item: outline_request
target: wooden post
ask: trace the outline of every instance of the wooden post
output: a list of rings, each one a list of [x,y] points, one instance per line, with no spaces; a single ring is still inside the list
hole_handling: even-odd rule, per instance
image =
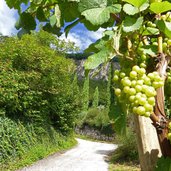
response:
[[[134,122],[137,140],[138,147],[139,157],[141,168],[142,171],[154,171],[154,166],[155,168],[158,157],[161,157],[162,153],[161,155],[160,145],[158,139],[157,132],[156,134],[156,129],[152,124],[152,122],[150,118],[148,118],[140,116],[135,115],[134,118]]]

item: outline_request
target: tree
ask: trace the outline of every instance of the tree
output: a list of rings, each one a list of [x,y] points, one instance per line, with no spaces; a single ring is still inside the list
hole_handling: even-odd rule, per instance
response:
[[[84,81],[82,92],[82,107],[83,111],[88,111],[89,105],[89,76],[87,76]]]
[[[6,0],[9,7],[17,9],[20,13],[20,17],[16,25],[16,29],[21,29],[18,34],[28,33],[36,28],[36,18],[41,22],[47,23],[42,27],[45,30],[59,35],[61,26],[62,28],[65,22],[71,22],[64,29],[66,36],[71,28],[80,22],[84,24],[89,30],[96,30],[101,27],[106,28],[111,27],[111,30],[106,30],[103,37],[88,48],[86,52],[96,52],[88,58],[85,64],[85,69],[93,69],[115,57],[119,58],[121,70],[116,72],[114,78],[115,82],[115,93],[118,97],[120,102],[126,104],[125,106],[130,113],[146,116],[146,117],[151,119],[157,131],[158,136],[162,153],[164,157],[171,157],[171,145],[168,139],[171,139],[170,129],[169,120],[165,113],[164,98],[165,100],[164,89],[165,81],[167,77],[167,70],[170,63],[171,53],[171,12],[171,1],[169,0],[164,1],[160,0],[98,0],[81,0],[51,1],[47,0],[31,1],[26,10],[21,13],[21,3],[28,3],[28,0],[14,1]],[[141,126],[145,129],[145,124]]]
[[[99,103],[99,91],[97,86],[95,89],[95,91],[93,97],[92,107],[97,108]]]

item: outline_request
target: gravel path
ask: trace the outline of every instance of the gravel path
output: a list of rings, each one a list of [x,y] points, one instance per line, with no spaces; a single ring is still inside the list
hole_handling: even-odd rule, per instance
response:
[[[58,154],[60,153],[55,154],[44,159],[39,161],[33,165],[32,166],[21,169],[20,171],[107,171],[108,169],[108,164],[105,160],[105,156],[109,153],[117,148],[117,145],[104,143],[88,141],[87,140],[77,139],[78,143],[78,145],[74,148],[68,151],[63,154]]]

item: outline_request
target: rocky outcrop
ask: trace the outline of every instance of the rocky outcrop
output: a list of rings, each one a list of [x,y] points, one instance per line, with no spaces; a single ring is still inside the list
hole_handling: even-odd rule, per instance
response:
[[[91,79],[98,80],[107,80],[108,78],[109,63],[102,65],[95,69],[89,72],[91,73],[89,74]],[[81,59],[83,60],[75,60],[75,62],[77,66],[77,70],[76,70],[78,77],[78,79],[83,79],[85,76],[85,71],[84,67],[85,59]],[[118,62],[112,62],[112,64],[114,68],[115,69],[119,69],[119,65]]]
[[[94,128],[87,125],[84,126],[80,128],[81,127],[77,127],[75,130],[76,133],[80,135],[84,135],[93,139],[105,141],[113,141],[114,139],[114,133],[112,134],[108,134],[108,135],[103,133],[99,130]]]

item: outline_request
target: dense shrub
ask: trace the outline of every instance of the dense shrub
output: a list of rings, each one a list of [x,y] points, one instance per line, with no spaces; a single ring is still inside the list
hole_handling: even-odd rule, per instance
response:
[[[127,134],[125,135],[117,135],[115,141],[115,143],[119,144],[118,147],[113,154],[111,160],[113,163],[117,163],[132,162],[138,163],[138,151],[136,141],[136,137],[132,130],[128,129]]]
[[[21,122],[17,122],[5,117],[0,117],[0,123],[1,127],[0,132],[0,140],[1,138],[0,145],[0,153],[1,151],[0,157],[0,161],[1,163],[4,159],[13,158],[20,156],[29,148],[36,142],[35,136],[36,137],[34,130],[32,126],[28,124],[24,126]]]
[[[0,117],[3,118],[4,124],[4,128],[8,128],[7,124],[12,126],[7,129],[3,129],[3,135],[7,135],[10,128],[10,137],[15,137],[18,144],[17,146],[12,146],[9,142],[13,141],[7,136],[3,136],[3,141],[0,141],[0,147],[2,147],[0,153],[3,153],[3,159],[6,155],[10,156],[14,154],[13,151],[18,150],[17,154],[18,156],[26,144],[27,145],[27,125],[32,125],[37,139],[41,140],[42,137],[50,133],[49,130],[54,129],[61,134],[66,135],[72,133],[76,118],[77,111],[79,107],[76,95],[73,92],[73,87],[72,83],[75,69],[75,65],[71,59],[67,59],[56,51],[56,49],[50,48],[50,38],[46,43],[44,35],[41,31],[41,33],[23,36],[20,40],[14,37],[1,39],[0,48]],[[8,142],[9,147],[4,144],[4,142]],[[23,135],[25,137],[20,137],[19,134]],[[22,124],[22,129],[19,128]],[[20,132],[14,132],[18,130]],[[26,133],[22,134],[22,131]]]

